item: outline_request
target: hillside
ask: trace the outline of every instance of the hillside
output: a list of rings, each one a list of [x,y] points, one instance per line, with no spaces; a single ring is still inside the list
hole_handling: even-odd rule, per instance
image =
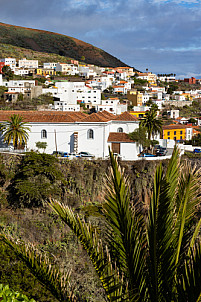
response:
[[[0,43],[7,44],[39,52],[43,52],[55,54],[80,60],[83,55],[85,58],[85,62],[90,64],[94,64],[100,66],[110,66],[112,67],[127,66],[127,65],[108,53],[90,44],[84,42],[75,38],[47,31],[40,30],[10,25],[8,24],[0,23]]]

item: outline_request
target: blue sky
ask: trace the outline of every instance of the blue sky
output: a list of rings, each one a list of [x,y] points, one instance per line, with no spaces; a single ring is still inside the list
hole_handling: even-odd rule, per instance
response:
[[[129,65],[143,71],[147,68],[154,73],[175,73],[181,77],[187,77],[194,76],[201,79],[201,0],[118,0],[42,0],[38,1],[34,0],[0,0],[1,8],[1,22],[22,26],[47,30],[64,34],[77,38],[101,48],[110,53]]]

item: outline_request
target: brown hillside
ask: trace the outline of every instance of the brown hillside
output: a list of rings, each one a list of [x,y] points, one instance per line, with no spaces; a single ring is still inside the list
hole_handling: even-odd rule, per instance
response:
[[[58,54],[62,56],[70,57],[79,60],[80,60],[83,55],[86,63],[93,64],[100,66],[112,66],[110,67],[128,66],[119,60],[108,53],[90,44],[84,42],[75,38],[56,33],[36,29],[32,29],[23,27],[0,23],[0,43],[9,44],[16,46],[34,50],[35,51]]]

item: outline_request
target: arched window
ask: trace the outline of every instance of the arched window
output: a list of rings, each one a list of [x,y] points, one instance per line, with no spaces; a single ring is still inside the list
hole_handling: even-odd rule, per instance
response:
[[[94,131],[91,129],[90,128],[87,132],[87,139],[94,139]]]
[[[47,138],[47,131],[43,129],[41,132],[41,138]]]
[[[123,132],[123,128],[119,127],[117,130],[118,133],[122,133]]]

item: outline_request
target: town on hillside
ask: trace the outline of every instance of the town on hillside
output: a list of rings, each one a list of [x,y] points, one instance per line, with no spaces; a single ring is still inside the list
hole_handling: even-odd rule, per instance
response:
[[[201,138],[200,132],[201,126],[201,79],[189,78],[178,80],[175,74],[155,74],[149,71],[140,72],[131,67],[101,67],[84,63],[71,59],[64,63],[56,62],[46,62],[42,65],[36,60],[30,60],[26,58],[20,60],[9,58],[0,58],[0,117],[1,129],[0,152],[22,152],[35,150],[70,158],[98,158],[107,159],[109,154],[109,147],[121,160],[161,159],[170,157],[176,143],[181,148],[181,153],[188,152],[201,153]],[[24,135],[18,142],[12,136],[8,136],[9,126],[14,122],[25,126]]]

